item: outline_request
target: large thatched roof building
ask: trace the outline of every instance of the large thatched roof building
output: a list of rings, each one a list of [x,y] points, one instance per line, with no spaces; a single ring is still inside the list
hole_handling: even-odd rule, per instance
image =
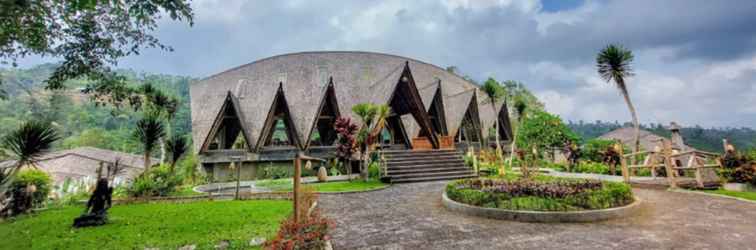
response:
[[[247,162],[289,160],[298,149],[316,155],[326,155],[333,150],[336,137],[332,124],[336,117],[347,116],[360,123],[351,110],[354,105],[366,102],[389,105],[392,111],[382,143],[395,148],[415,148],[429,145],[433,148],[449,147],[450,142],[472,141],[478,143],[488,137],[497,116],[502,124],[499,135],[506,141],[510,136],[508,111],[503,103],[494,108],[477,85],[434,65],[401,56],[367,52],[303,52],[265,58],[203,79],[191,86],[191,103],[194,146],[204,164],[229,163],[232,158]]]

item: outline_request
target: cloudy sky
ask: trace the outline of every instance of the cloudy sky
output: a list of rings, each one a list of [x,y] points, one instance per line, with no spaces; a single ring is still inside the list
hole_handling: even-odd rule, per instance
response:
[[[197,0],[192,3],[196,13],[195,26],[165,20],[156,33],[161,40],[175,49],[172,53],[150,50],[137,57],[127,58],[118,66],[149,72],[189,75],[202,77],[262,58],[284,53],[317,50],[360,50],[390,53],[418,59],[444,67],[453,65],[478,81],[490,76],[500,80],[515,80],[523,82],[545,102],[548,110],[570,120],[592,120],[626,121],[630,118],[625,104],[614,87],[598,78],[595,69],[595,54],[608,43],[620,43],[633,50],[636,57],[634,64],[636,76],[628,80],[631,97],[635,103],[642,122],[668,123],[675,120],[685,125],[756,127],[756,1],[665,0],[601,1],[579,0],[533,0],[361,1],[303,0],[281,1]]]

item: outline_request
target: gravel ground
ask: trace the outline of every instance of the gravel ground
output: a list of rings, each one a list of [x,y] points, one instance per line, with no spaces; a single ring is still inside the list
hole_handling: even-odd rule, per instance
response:
[[[730,199],[693,194],[646,189],[634,189],[635,195],[644,201],[641,214],[628,218],[596,223],[570,223],[558,224],[526,223],[496,220],[461,215],[445,210],[441,203],[441,195],[446,182],[428,182],[396,185],[380,191],[350,194],[321,196],[321,205],[326,215],[336,220],[337,224],[334,234],[333,244],[336,249],[560,249],[756,249],[756,204]]]

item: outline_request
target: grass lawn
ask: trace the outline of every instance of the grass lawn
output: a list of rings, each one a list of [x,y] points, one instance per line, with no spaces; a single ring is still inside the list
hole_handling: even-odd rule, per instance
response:
[[[340,181],[320,183],[315,183],[303,184],[305,185],[314,187],[319,192],[338,192],[361,191],[370,190],[384,187],[388,185],[377,180],[371,180],[366,182],[362,180],[353,180],[351,181]],[[294,188],[291,179],[279,179],[277,180],[263,180],[256,182],[256,186],[270,189],[276,191],[290,191]]]
[[[71,225],[74,218],[82,213],[83,207],[67,207],[45,211],[29,216],[22,216],[13,220],[0,223],[0,234],[2,238],[0,249],[140,249],[157,247],[163,249],[173,249],[190,244],[196,244],[198,249],[213,249],[214,245],[223,240],[229,240],[231,249],[248,248],[249,241],[256,237],[271,238],[276,232],[280,222],[291,213],[291,203],[287,201],[204,201],[191,203],[178,204],[168,203],[117,205],[110,209],[110,223],[100,227],[73,229]]]
[[[756,201],[756,192],[746,192],[730,191],[722,189],[719,189],[715,190],[707,190],[703,192],[718,194],[746,199]]]

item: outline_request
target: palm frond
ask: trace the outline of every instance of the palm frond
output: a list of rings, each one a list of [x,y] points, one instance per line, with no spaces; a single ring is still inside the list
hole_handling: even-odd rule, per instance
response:
[[[61,138],[51,124],[37,121],[30,121],[21,125],[17,130],[13,131],[5,136],[2,141],[2,148],[8,151],[17,158],[19,165],[30,163],[34,163],[37,159],[39,157],[51,149],[54,143]]]
[[[171,165],[177,163],[180,159],[189,149],[188,145],[188,141],[186,137],[178,135],[175,135],[165,142],[170,154]]]
[[[624,83],[624,79],[634,75],[631,65],[634,57],[631,51],[620,45],[615,45],[611,44],[600,51],[596,59],[597,71],[601,78],[608,82],[614,80],[618,88],[625,89]]]
[[[146,152],[150,152],[157,146],[158,142],[161,138],[165,136],[165,129],[163,124],[159,117],[154,114],[147,113],[141,120],[137,121],[136,128],[134,135],[142,144]]]

